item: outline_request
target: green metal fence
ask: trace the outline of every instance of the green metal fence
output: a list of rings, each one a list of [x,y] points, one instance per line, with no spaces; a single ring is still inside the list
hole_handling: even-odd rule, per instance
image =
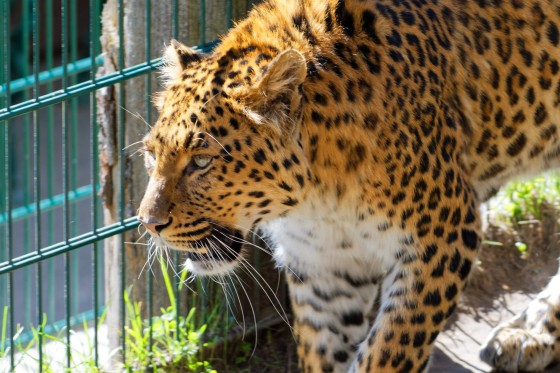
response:
[[[144,0],[146,37],[143,63],[125,67],[123,40],[124,0],[118,0],[119,40],[118,67],[114,73],[97,76],[96,71],[103,62],[100,43],[102,0],[0,0],[0,177],[0,328],[0,370],[16,371],[19,355],[13,346],[16,340],[22,343],[31,338],[37,338],[35,372],[44,369],[44,347],[43,332],[59,328],[66,347],[65,368],[72,369],[71,328],[86,319],[92,329],[92,339],[95,364],[99,364],[99,348],[98,324],[104,309],[103,241],[118,235],[124,248],[124,233],[139,227],[136,218],[125,207],[124,162],[120,162],[118,173],[120,193],[117,223],[104,225],[100,194],[98,136],[96,91],[104,87],[123,84],[129,79],[145,79],[145,109],[140,115],[149,121],[154,118],[150,101],[153,86],[151,73],[161,65],[161,60],[153,55],[150,34],[152,1]],[[119,128],[117,142],[119,160],[129,156],[124,139],[125,89],[119,89],[117,99]],[[184,0],[199,2],[199,48],[207,52],[212,46],[205,26],[206,0]],[[178,37],[179,0],[168,0],[173,8],[172,31],[168,37]],[[147,276],[147,316],[149,320],[158,305],[151,304],[152,276]],[[226,1],[228,28],[232,17],[232,1]],[[123,277],[120,290],[123,295],[126,285]],[[37,328],[35,333],[29,329],[30,324]],[[127,351],[122,338],[122,352]]]

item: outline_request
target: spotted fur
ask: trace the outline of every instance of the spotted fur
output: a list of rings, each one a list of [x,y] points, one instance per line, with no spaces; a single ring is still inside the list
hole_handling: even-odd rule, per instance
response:
[[[265,230],[275,245],[274,255],[280,267],[286,268],[294,314],[301,372],[422,372],[427,368],[432,345],[454,307],[465,285],[481,241],[478,204],[491,196],[507,180],[558,166],[560,155],[558,133],[560,94],[560,30],[560,5],[552,1],[371,0],[267,0],[228,33],[210,55],[201,55],[175,41],[166,49],[165,90],[156,100],[162,114],[145,140],[150,181],[138,215],[158,244],[187,252],[186,268],[201,275],[233,271],[243,259],[242,239],[255,225]],[[527,368],[538,370],[559,358],[558,329],[537,327],[528,322],[490,340],[483,356],[497,367],[513,371]],[[524,355],[526,328],[547,340],[547,354],[527,354],[530,364],[509,364],[512,356]],[[544,309],[553,323],[560,309],[559,290],[548,288],[554,300]],[[379,311],[371,317],[377,301]]]

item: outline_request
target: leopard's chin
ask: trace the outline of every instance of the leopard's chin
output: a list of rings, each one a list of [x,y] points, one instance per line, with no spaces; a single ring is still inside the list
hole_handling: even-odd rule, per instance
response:
[[[209,236],[192,243],[193,247],[200,250],[187,252],[187,260],[184,267],[190,272],[199,275],[215,275],[226,274],[234,270],[241,259],[244,237],[240,231],[222,227],[216,228],[215,226]]]

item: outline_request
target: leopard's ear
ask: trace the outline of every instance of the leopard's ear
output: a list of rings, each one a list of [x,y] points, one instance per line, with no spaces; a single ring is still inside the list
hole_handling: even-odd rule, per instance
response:
[[[302,99],[301,87],[306,77],[307,72],[305,58],[301,53],[293,49],[289,49],[282,52],[274,58],[261,75],[249,89],[244,94],[243,100],[248,110],[249,114],[259,121],[266,122],[278,127],[282,132],[293,129],[293,124],[300,112]]]
[[[196,52],[196,51],[184,45],[176,40],[172,39],[169,46],[166,47],[163,57],[164,63],[162,70],[164,85],[179,78],[184,70],[191,64],[203,60],[204,54]]]

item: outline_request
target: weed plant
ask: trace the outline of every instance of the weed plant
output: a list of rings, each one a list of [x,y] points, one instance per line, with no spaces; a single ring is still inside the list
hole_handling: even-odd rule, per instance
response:
[[[125,327],[125,343],[127,360],[124,365],[126,371],[137,371],[149,366],[153,372],[168,372],[217,373],[211,367],[209,362],[202,358],[201,347],[208,347],[208,342],[202,343],[202,337],[208,325],[204,324],[198,327],[195,322],[195,307],[191,308],[186,317],[177,314],[177,301],[171,279],[164,261],[160,260],[161,269],[170,305],[166,308],[161,308],[161,315],[152,317],[151,320],[144,320],[141,315],[141,304],[130,300],[128,291],[123,294],[128,316],[129,325]],[[182,290],[185,283],[187,272],[183,271],[180,276],[178,291]]]
[[[211,343],[203,341],[203,335],[207,328],[207,324],[201,324],[195,320],[195,307],[191,308],[186,317],[176,313],[177,301],[171,279],[163,260],[160,261],[170,306],[160,309],[162,315],[154,316],[149,321],[142,318],[142,303],[129,298],[129,291],[124,292],[124,301],[128,317],[124,329],[125,334],[126,358],[122,365],[124,371],[215,373],[208,361],[202,359],[202,347],[208,347]],[[10,372],[10,357],[12,348],[15,359],[15,372],[25,372],[37,370],[39,364],[38,347],[42,348],[42,357],[41,370],[46,373],[65,372],[102,372],[95,362],[95,347],[93,343],[92,331],[85,318],[79,326],[85,337],[79,338],[79,344],[73,339],[69,346],[66,337],[66,327],[59,328],[49,328],[46,313],[43,317],[41,325],[30,327],[28,332],[24,334],[24,326],[16,325],[16,331],[11,339],[7,334],[9,307],[3,307],[0,334],[0,372]],[[216,306],[205,319],[215,323],[221,322],[220,313]],[[180,292],[184,285],[187,273],[182,271],[178,287]],[[66,350],[71,347],[70,368],[66,367]],[[103,326],[106,313],[102,313],[98,321],[99,329]],[[73,336],[78,332],[75,328],[69,332]],[[58,351],[53,357],[52,350]],[[44,332],[49,329],[54,332]],[[114,350],[111,354],[119,352]]]
[[[546,212],[552,208],[555,210],[560,210],[560,172],[552,172],[524,181],[515,181],[508,184],[498,192],[496,196],[487,203],[489,217],[493,224],[498,224],[512,230],[518,230],[521,225],[530,224],[537,222],[542,222],[546,217]],[[527,244],[523,242],[516,242],[515,246],[523,255],[527,250]],[[496,245],[502,245],[498,242],[486,242],[487,244]]]

